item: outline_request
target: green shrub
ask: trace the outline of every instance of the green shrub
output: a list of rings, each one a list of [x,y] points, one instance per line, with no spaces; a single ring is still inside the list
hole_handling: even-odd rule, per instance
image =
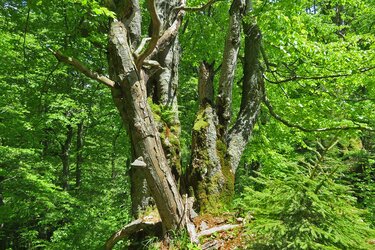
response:
[[[255,219],[246,224],[246,231],[251,237],[250,246],[255,249],[371,249],[367,242],[375,234],[362,219],[364,211],[354,207],[355,201],[348,187],[334,181],[334,171],[314,176],[296,166],[292,166],[275,177],[271,178],[260,174],[256,178],[250,177],[257,184],[252,187],[246,187],[242,197],[236,200],[236,206],[245,216],[250,213]],[[259,186],[264,188],[261,190],[255,190]]]

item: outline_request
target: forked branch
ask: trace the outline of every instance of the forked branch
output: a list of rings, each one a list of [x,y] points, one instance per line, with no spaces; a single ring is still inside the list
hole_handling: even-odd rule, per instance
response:
[[[74,58],[63,55],[60,51],[54,51],[50,50],[54,55],[57,59],[59,61],[72,66],[78,71],[82,73],[88,77],[101,83],[102,83],[108,87],[112,88],[115,87],[116,83],[112,80],[107,77],[96,72],[91,70],[81,63],[81,62]]]
[[[153,51],[149,54],[149,58],[151,58],[155,55],[161,51],[163,51],[165,47],[167,47],[170,43],[177,35],[182,22],[183,17],[185,13],[182,9],[177,15],[174,22],[172,24],[163,34],[158,40],[156,46],[155,46]]]

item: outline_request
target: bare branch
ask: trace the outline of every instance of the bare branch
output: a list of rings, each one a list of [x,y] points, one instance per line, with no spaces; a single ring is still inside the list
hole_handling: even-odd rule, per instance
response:
[[[316,80],[334,78],[347,77],[366,72],[370,71],[374,69],[375,69],[375,66],[371,66],[373,67],[361,68],[348,74],[337,74],[318,76],[293,76],[289,78],[277,81],[274,81],[269,79],[263,74],[264,79],[269,82],[273,84],[280,84],[293,81],[302,80]]]
[[[54,55],[57,59],[59,61],[72,66],[78,71],[82,73],[88,77],[92,79],[102,83],[111,88],[113,88],[116,84],[115,82],[110,79],[109,78],[89,69],[79,61],[77,59],[63,55],[60,51],[54,51],[50,50]]]
[[[207,9],[215,3],[220,1],[222,0],[209,0],[207,3],[199,7],[193,7],[183,6],[185,5],[177,7],[176,6],[175,10],[179,11],[181,10],[193,12],[203,11]]]
[[[153,31],[150,42],[149,42],[148,46],[144,51],[144,52],[140,54],[136,61],[137,70],[141,68],[144,61],[154,50],[156,46],[159,39],[159,36],[161,23],[157,13],[156,5],[155,4],[155,0],[148,0],[147,2],[151,17],[152,23],[152,31]]]
[[[296,128],[302,131],[307,132],[321,132],[332,131],[353,130],[358,130],[375,131],[373,128],[358,126],[342,126],[336,127],[316,128],[306,128],[300,125],[296,124],[294,124],[284,119],[276,113],[275,112],[269,100],[265,94],[264,97],[263,101],[270,113],[274,118],[282,123],[287,126],[292,128]]]

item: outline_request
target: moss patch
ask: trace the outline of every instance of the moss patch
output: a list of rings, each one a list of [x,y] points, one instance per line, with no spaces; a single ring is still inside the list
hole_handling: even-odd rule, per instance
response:
[[[197,115],[193,128],[193,130],[198,131],[199,131],[207,127],[210,124],[205,120],[204,113],[204,109],[202,110],[200,110]]]

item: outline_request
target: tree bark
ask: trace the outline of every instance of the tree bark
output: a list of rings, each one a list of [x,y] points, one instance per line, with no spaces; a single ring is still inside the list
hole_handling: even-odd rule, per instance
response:
[[[147,95],[154,104],[159,106],[161,113],[153,113],[157,118],[155,120],[159,134],[161,135],[161,140],[164,152],[175,179],[179,186],[182,173],[180,146],[180,136],[181,132],[180,123],[178,115],[177,90],[178,86],[178,69],[180,57],[180,49],[177,30],[181,22],[181,14],[173,10],[179,5],[180,1],[172,0],[174,1],[157,1],[155,4],[159,19],[160,24],[159,31],[160,35],[163,34],[158,41],[156,48],[147,59],[155,61],[160,65],[155,68],[153,67],[145,69],[143,76],[147,87]],[[131,171],[133,212],[137,214],[139,210],[153,204],[153,200],[147,187],[144,177],[140,171],[133,169]],[[153,23],[150,23],[150,36],[152,36]]]
[[[229,132],[228,139],[228,151],[229,161],[232,170],[235,174],[242,155],[248,143],[258,116],[263,96],[264,83],[260,66],[261,33],[257,23],[244,23],[245,42],[244,63],[243,69],[244,75],[240,110],[236,122]]]
[[[245,148],[248,143],[259,113],[263,95],[263,80],[259,61],[261,44],[261,34],[258,25],[247,20],[243,23],[242,16],[251,10],[251,1],[244,1],[234,0],[231,7],[229,27],[225,46],[219,85],[219,93],[217,99],[217,111],[212,104],[213,83],[213,69],[206,64],[202,64],[200,72],[199,84],[199,98],[200,106],[193,130],[192,153],[192,162],[189,174],[189,183],[197,200],[197,204],[201,211],[210,211],[230,202],[234,192],[234,176]],[[241,32],[241,25],[244,29],[245,41],[243,70],[244,74],[240,111],[234,124],[230,129],[232,95],[233,79],[236,66],[238,50],[240,45],[239,41]]]
[[[232,90],[235,71],[237,65],[238,53],[240,47],[241,27],[242,19],[245,9],[246,5],[245,0],[233,0],[230,10],[230,16],[228,29],[226,37],[224,50],[221,71],[219,82],[219,92],[217,98],[217,113],[220,125],[219,133],[224,139],[231,119],[232,113]]]

